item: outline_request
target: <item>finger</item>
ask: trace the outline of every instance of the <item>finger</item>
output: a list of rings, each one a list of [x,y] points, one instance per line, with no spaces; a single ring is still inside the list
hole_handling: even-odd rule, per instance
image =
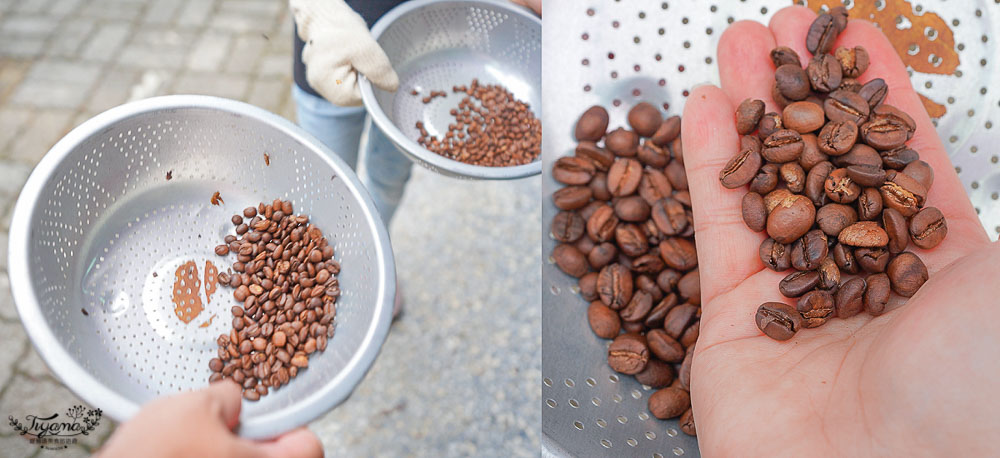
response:
[[[838,46],[862,46],[869,52],[870,66],[861,78],[865,81],[881,77],[889,87],[888,94],[884,102],[909,114],[916,121],[917,128],[913,138],[906,144],[919,153],[921,159],[929,163],[934,170],[935,178],[928,195],[927,204],[938,207],[948,220],[951,235],[972,238],[965,241],[988,242],[988,237],[982,227],[944,146],[922,103],[914,90],[904,64],[884,34],[867,21],[851,20],[837,42]]]
[[[747,229],[741,216],[741,202],[745,189],[726,189],[718,181],[719,172],[739,149],[739,139],[735,129],[734,106],[722,90],[713,86],[702,86],[694,89],[686,104],[683,115],[682,131],[685,153],[685,163],[691,194],[699,261],[701,271],[702,303],[707,304],[721,292],[731,289],[762,267],[756,251],[764,237]]]
[[[805,44],[805,38],[810,25],[816,19],[816,14],[808,8],[801,6],[790,6],[777,11],[771,19],[768,27],[772,34],[777,46],[784,46],[792,49],[798,54],[801,64],[804,68],[808,63],[812,55],[807,50]]]
[[[384,52],[372,38],[368,51],[353,58],[351,62],[355,69],[365,76],[378,88],[388,91],[394,91],[398,89],[399,79],[388,58]]]
[[[303,427],[287,433],[273,440],[264,442],[258,442],[253,444],[259,453],[259,456],[270,458],[319,458],[324,456],[322,444],[315,434],[307,428]]]
[[[241,395],[242,391],[239,385],[231,381],[226,380],[213,383],[207,388],[201,391],[206,397],[206,401],[214,408],[218,409],[219,418],[225,423],[227,428],[231,430],[238,424],[241,407]]]
[[[718,50],[719,72],[722,89],[734,106],[748,98],[759,99],[765,102],[768,111],[780,112],[771,95],[772,87],[774,83],[774,70],[769,54],[775,46],[774,39],[769,30],[761,24],[753,21],[739,21],[727,28],[720,39]],[[734,112],[730,112],[728,117],[732,118]]]

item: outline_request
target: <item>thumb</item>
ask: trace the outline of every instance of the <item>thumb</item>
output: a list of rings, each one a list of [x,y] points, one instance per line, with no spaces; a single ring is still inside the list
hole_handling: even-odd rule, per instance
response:
[[[320,458],[324,456],[322,445],[318,438],[307,428],[302,427],[282,435],[272,440],[259,442],[237,438],[234,446],[235,456],[257,458]]]
[[[364,75],[378,88],[388,91],[397,91],[399,84],[399,80],[398,76],[392,67],[391,63],[384,51],[372,37],[371,42],[368,46],[364,47],[364,51],[354,56],[351,61],[354,68]]]
[[[218,406],[220,419],[224,422],[227,428],[231,430],[239,423],[239,417],[241,409],[242,395],[241,397],[242,390],[239,385],[229,380],[225,380],[213,383],[207,388],[203,390],[208,402],[212,405]]]

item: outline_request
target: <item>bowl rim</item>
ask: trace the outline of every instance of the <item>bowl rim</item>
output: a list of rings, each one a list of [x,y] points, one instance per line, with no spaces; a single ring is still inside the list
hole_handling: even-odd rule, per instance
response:
[[[289,405],[246,419],[243,411],[237,431],[241,436],[251,438],[270,438],[314,420],[345,400],[369,370],[384,343],[390,326],[395,289],[395,264],[388,234],[371,197],[351,168],[319,140],[285,118],[246,103],[217,97],[197,95],[169,95],[132,102],[107,110],[76,127],[55,144],[32,171],[17,200],[9,232],[8,255],[8,273],[15,305],[24,328],[38,353],[61,382],[89,405],[100,408],[116,421],[121,422],[130,418],[139,410],[140,406],[97,379],[81,366],[58,340],[42,313],[32,280],[28,246],[34,234],[30,224],[36,211],[38,197],[65,159],[83,142],[120,121],[151,112],[184,109],[209,109],[246,117],[268,124],[320,155],[336,172],[352,193],[360,198],[366,225],[374,230],[376,263],[380,281],[373,318],[365,331],[358,350],[347,361],[343,369],[314,392]]]
[[[464,177],[483,179],[517,179],[541,174],[541,157],[531,163],[506,167],[491,167],[468,164],[441,156],[428,150],[402,133],[394,124],[376,100],[373,85],[363,74],[359,80],[363,103],[375,125],[405,154],[436,169]],[[376,42],[386,30],[397,20],[414,11],[430,5],[441,4],[460,4],[489,6],[529,20],[541,30],[542,20],[526,7],[512,3],[508,0],[411,0],[400,4],[381,17],[370,30]],[[541,106],[536,115],[541,118]]]

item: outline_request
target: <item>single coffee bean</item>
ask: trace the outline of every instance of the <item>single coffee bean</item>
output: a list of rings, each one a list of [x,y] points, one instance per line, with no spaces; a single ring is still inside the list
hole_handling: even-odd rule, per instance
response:
[[[669,386],[674,381],[674,370],[672,365],[656,359],[650,359],[643,370],[635,375],[636,380],[642,384],[654,388],[661,388]]]
[[[252,218],[256,216],[257,214],[257,208],[251,206],[244,209],[243,212],[244,217],[248,218]]]
[[[575,155],[580,158],[591,160],[597,170],[607,171],[614,162],[614,155],[605,149],[597,146],[595,142],[591,141],[581,141],[577,146],[575,150]]]
[[[700,320],[692,323],[684,332],[679,339],[679,343],[683,346],[689,348],[695,345],[700,334]]]
[[[819,149],[824,153],[833,156],[840,156],[848,153],[855,144],[858,137],[858,127],[853,121],[848,120],[844,121],[827,123],[822,129],[817,140]]]
[[[880,186],[884,183],[886,176],[886,171],[879,166],[867,165],[851,165],[846,168],[848,176],[857,184],[864,187],[876,187]]]
[[[843,244],[851,246],[872,248],[873,247],[883,247],[887,245],[889,240],[887,233],[876,221],[859,221],[843,229],[838,236],[838,241]]]
[[[844,76],[841,81],[840,86],[836,89],[843,90],[858,93],[863,85],[855,78]]]
[[[867,286],[864,278],[856,277],[843,284],[837,292],[836,297],[836,309],[837,317],[844,319],[849,318],[860,313],[863,309],[863,297]]]
[[[888,251],[892,254],[897,254],[905,250],[909,242],[909,233],[908,224],[905,217],[899,212],[892,208],[884,208],[882,215],[883,225],[887,233],[889,241],[887,245]]]
[[[827,14],[822,14],[817,17],[809,27],[806,38],[806,47],[809,52],[815,55],[828,53],[832,48],[835,40],[840,31],[835,23],[833,15]]]
[[[762,232],[766,227],[767,214],[762,195],[753,192],[749,192],[742,198],[742,213],[743,219],[747,226],[755,232]]]
[[[832,171],[828,176],[824,184],[824,188],[827,196],[831,200],[838,203],[847,204],[855,201],[861,192],[861,187],[852,180],[849,176],[846,169],[840,168]]]
[[[857,262],[853,250],[849,247],[838,243],[833,247],[832,252],[833,258],[838,267],[845,273],[850,274],[856,274],[860,272],[860,267]]]
[[[827,256],[820,264],[819,268],[815,271],[819,273],[819,288],[830,290],[839,287],[841,278],[841,272],[833,257]]]
[[[815,271],[795,271],[787,276],[779,282],[779,292],[786,297],[793,298],[798,297],[816,288],[819,283],[819,273]]]
[[[826,93],[836,90],[840,86],[843,77],[841,67],[838,61],[832,56],[828,54],[818,54],[813,57],[807,66],[806,70],[811,88],[817,92]]]
[[[561,211],[554,217],[550,227],[550,232],[553,238],[560,242],[566,243],[570,243],[575,241],[581,237],[585,231],[586,224],[582,217],[576,212],[571,212]]]
[[[683,232],[688,224],[685,210],[682,204],[676,200],[668,197],[658,201],[652,206],[651,217],[656,227],[665,235],[677,235]]]
[[[598,270],[611,263],[618,257],[618,249],[615,244],[608,242],[602,242],[589,251],[586,256],[591,268]]]
[[[870,112],[870,108],[867,101],[858,94],[848,91],[834,90],[824,102],[824,109],[828,119],[832,122],[851,121],[858,125],[863,124],[868,118]]]
[[[688,392],[683,389],[674,387],[666,387],[655,392],[649,397],[648,404],[648,408],[651,414],[655,417],[662,420],[678,417],[690,408],[690,396]]]
[[[671,116],[663,121],[655,133],[649,138],[653,143],[659,146],[665,146],[677,139],[680,133],[681,127],[681,118],[678,116]]]
[[[684,347],[662,329],[651,329],[646,336],[650,350],[658,359],[672,363],[679,363],[684,359],[685,353]]]
[[[773,270],[779,272],[785,271],[791,267],[790,256],[790,250],[786,245],[776,242],[773,238],[768,238],[759,246],[759,256],[764,265]]]
[[[837,7],[831,8],[828,13],[830,15],[834,18],[834,23],[837,28],[838,33],[842,33],[845,29],[847,25],[848,17],[848,12],[845,6],[838,6]]]
[[[658,286],[665,291],[671,291],[675,289],[681,277],[681,274],[671,269],[665,269],[658,274],[656,280]]]
[[[649,329],[662,328],[665,317],[670,310],[677,305],[679,301],[676,294],[670,293],[665,295],[647,315],[643,323]]]
[[[827,178],[834,169],[834,167],[829,161],[823,161],[812,167],[806,177],[804,189],[804,193],[812,202],[815,206],[820,207],[826,204],[829,199],[826,194],[825,185]]]
[[[693,362],[693,358],[695,347],[696,346],[692,345],[687,347],[685,357],[678,371],[678,379],[680,388],[681,388],[689,392],[691,387],[690,381],[691,369]]]
[[[884,151],[880,153],[882,162],[885,168],[896,170],[902,170],[909,164],[919,159],[919,154],[915,151],[904,145],[889,151]]]
[[[777,164],[767,163],[760,167],[760,168],[749,184],[749,191],[764,195],[769,193],[775,189],[779,180],[779,174],[778,176],[779,167]]]
[[[674,269],[685,271],[692,269],[697,266],[697,254],[694,243],[685,238],[675,237],[669,237],[659,243],[659,248],[660,256],[668,266]]]
[[[688,185],[686,173],[683,165],[679,161],[674,161],[668,164],[664,170],[664,174],[666,175],[674,189],[679,190],[688,190]]]
[[[552,251],[552,256],[556,264],[562,271],[571,276],[578,278],[587,273],[588,269],[587,261],[585,257],[575,246],[567,244],[560,244]]]
[[[580,278],[578,282],[578,287],[580,291],[580,294],[586,301],[591,302],[598,300],[599,296],[596,289],[598,274],[597,272],[589,272]]]
[[[697,436],[695,420],[693,414],[693,409],[690,408],[682,414],[679,420],[679,424],[681,431],[690,436]]]
[[[621,252],[630,257],[636,257],[646,253],[649,249],[649,243],[642,230],[637,226],[633,224],[619,224],[615,230],[615,237],[618,248]]]
[[[641,163],[647,166],[657,168],[663,168],[669,163],[670,159],[669,152],[660,147],[657,146],[647,139],[643,144],[639,146],[636,157]]]
[[[779,169],[779,174],[781,178],[786,184],[788,190],[794,193],[801,193],[805,187],[806,181],[806,173],[797,162],[788,162],[781,165]]]
[[[621,319],[627,322],[642,322],[653,306],[653,299],[651,295],[645,291],[639,290],[634,293],[632,298],[626,307],[619,312]]]
[[[833,237],[837,237],[843,229],[853,224],[858,220],[856,212],[852,206],[834,203],[830,203],[818,208],[816,215],[816,222],[820,229],[827,235]]]
[[[643,175],[642,164],[636,160],[629,158],[618,158],[611,167],[608,173],[607,184],[612,195],[619,197],[629,195],[635,192]]]
[[[841,67],[843,75],[852,78],[857,78],[866,71],[869,65],[869,55],[863,46],[857,46],[853,48],[839,47],[834,52],[834,56],[839,63]]]
[[[887,181],[879,188],[882,195],[884,206],[899,211],[904,217],[909,217],[916,213],[923,205],[927,191],[919,182],[902,173],[890,172],[887,176]]]
[[[919,257],[911,252],[902,252],[889,262],[886,272],[889,278],[893,291],[902,296],[907,297],[911,297],[925,283],[929,276],[926,267]]]
[[[613,339],[619,334],[621,327],[621,321],[617,313],[599,301],[592,301],[588,309],[588,321],[595,335],[601,338],[608,339]]]
[[[614,206],[615,213],[622,221],[637,222],[641,222],[647,220],[650,216],[650,205],[645,202],[640,196],[633,195],[619,199]]]
[[[803,149],[799,159],[799,163],[803,168],[804,170],[809,171],[816,165],[828,160],[830,158],[818,148],[818,139],[816,135],[809,133],[801,135],[803,142]]]
[[[769,213],[775,209],[785,199],[794,195],[785,188],[779,188],[763,196],[765,207]]]
[[[801,136],[798,132],[788,129],[782,129],[775,132],[766,138],[762,145],[761,155],[768,161],[778,163],[783,163],[797,160],[802,152],[803,144]]]
[[[779,243],[791,243],[808,232],[815,220],[815,207],[809,199],[801,195],[790,195],[780,201],[776,207],[769,214],[766,227],[768,235]]]
[[[577,122],[575,129],[575,138],[579,141],[598,141],[604,136],[608,126],[609,120],[608,112],[602,106],[592,106],[583,114]]]
[[[570,156],[565,156],[558,159],[553,166],[552,173],[553,178],[558,182],[570,185],[580,185],[587,184],[595,174],[596,168],[593,161],[585,158]]]
[[[782,124],[781,115],[775,112],[765,113],[757,127],[758,131],[758,136],[761,140],[766,138],[783,127]]]
[[[649,205],[653,205],[662,198],[669,197],[674,194],[673,187],[670,183],[670,181],[662,171],[651,168],[646,168],[637,190],[640,196],[644,198]]]
[[[598,279],[597,288],[598,293],[602,302],[614,310],[620,310],[631,300],[633,292],[633,279],[630,271],[620,264],[615,263],[604,267],[600,272]]]
[[[941,211],[934,207],[925,207],[911,217],[909,225],[909,235],[915,245],[923,249],[931,249],[935,247],[943,241],[948,231],[945,218]]]
[[[909,127],[900,117],[889,115],[880,115],[878,111],[884,111],[888,106],[883,104],[875,108],[868,122],[861,125],[860,130],[860,135],[867,145],[882,151],[891,150],[901,146],[908,140],[911,134]]]
[[[216,255],[223,256],[225,256],[229,254],[230,250],[228,246],[223,244],[215,247],[215,251]]]
[[[756,128],[765,111],[765,105],[763,101],[755,99],[745,99],[738,107],[736,113],[736,120],[737,132],[741,135],[747,135],[753,132]]]
[[[763,333],[772,339],[782,341],[790,339],[802,326],[802,318],[798,311],[792,306],[778,302],[765,302],[758,309],[755,316],[755,320],[758,327]]]
[[[647,102],[641,102],[633,107],[629,112],[627,116],[628,123],[637,134],[642,137],[650,137],[655,133],[662,123],[662,115],[656,107]]]
[[[838,167],[845,168],[854,165],[868,165],[878,167],[882,167],[882,159],[878,152],[872,148],[861,143],[857,143],[844,155],[831,157],[831,162]]]
[[[892,257],[888,250],[884,248],[868,248],[862,247],[854,250],[855,258],[858,264],[864,272],[875,273],[884,272]]]
[[[803,236],[792,244],[790,254],[790,260],[792,265],[795,269],[803,271],[810,270],[814,270],[818,268],[823,259],[827,257],[829,247],[826,235],[820,230],[816,229],[808,232]]]
[[[642,371],[649,360],[649,351],[646,337],[636,333],[628,333],[617,336],[610,345],[608,351],[608,362],[611,369],[617,372],[629,375],[633,375]]]
[[[671,338],[678,339],[686,328],[693,322],[700,308],[691,304],[681,304],[671,309],[668,313],[664,320],[664,330]]]
[[[636,155],[639,141],[639,136],[634,132],[620,127],[607,134],[605,138],[605,147],[614,154],[619,157],[632,157]]]
[[[930,190],[933,183],[934,175],[933,170],[928,163],[922,160],[916,160],[911,162],[902,169],[902,173],[912,178],[923,186],[925,189]]]
[[[816,289],[808,292],[799,299],[796,305],[796,309],[802,318],[802,326],[805,328],[814,328],[825,324],[827,320],[833,317],[836,311],[834,296],[828,291],[820,289]]]
[[[800,59],[796,52],[791,48],[783,46],[779,46],[770,51],[770,57],[776,69],[786,64],[793,64],[801,67]]]
[[[875,78],[864,84],[858,92],[859,95],[869,103],[870,108],[874,109],[877,106],[883,102],[887,94],[888,86],[882,78]]]
[[[882,198],[877,188],[865,188],[859,196],[857,200],[858,212],[859,218],[866,221],[875,220],[880,216],[883,210]]]
[[[554,205],[561,210],[573,210],[581,208],[589,202],[592,196],[592,192],[589,187],[581,186],[568,186],[554,192],[552,196]]]
[[[883,103],[871,110],[870,119],[886,119],[905,128],[907,135],[907,139],[911,138],[915,132],[916,128],[915,120],[907,113],[896,107]]]
[[[593,213],[587,221],[586,226],[586,231],[591,240],[597,242],[605,242],[613,239],[619,220],[614,211],[610,206],[604,205],[600,205]]]
[[[863,303],[865,311],[873,316],[878,316],[884,313],[886,307],[890,296],[891,287],[889,277],[884,273],[877,273],[868,276],[866,279],[867,287],[863,297]]]
[[[665,267],[665,264],[658,254],[657,250],[651,250],[651,252],[636,258],[632,261],[631,267],[635,272],[644,273],[655,274],[660,271]]]
[[[775,87],[778,94],[786,99],[790,101],[797,101],[805,99],[809,95],[810,85],[809,77],[798,63],[781,65],[775,71]],[[783,121],[788,119],[784,117]]]

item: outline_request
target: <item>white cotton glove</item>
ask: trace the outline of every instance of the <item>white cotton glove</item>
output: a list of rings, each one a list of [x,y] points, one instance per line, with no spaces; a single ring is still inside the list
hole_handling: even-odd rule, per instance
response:
[[[400,82],[385,53],[372,36],[363,18],[349,7],[343,0],[290,0],[290,5],[298,30],[299,37],[306,43],[301,56],[306,68],[306,76],[309,83],[315,90],[334,105],[345,106],[361,106],[362,100],[358,83],[358,72],[364,75],[378,88],[389,91],[396,91]]]

